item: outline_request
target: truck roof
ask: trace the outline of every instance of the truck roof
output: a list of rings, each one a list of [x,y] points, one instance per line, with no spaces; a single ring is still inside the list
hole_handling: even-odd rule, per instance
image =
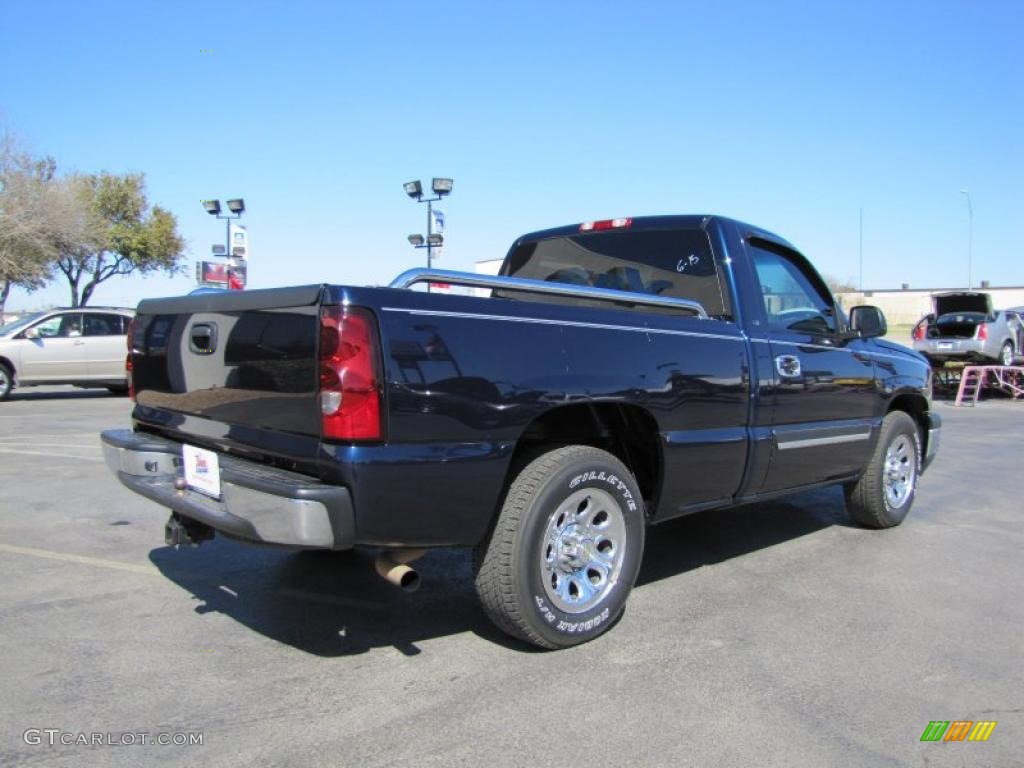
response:
[[[709,214],[674,214],[664,215],[630,217],[629,231],[636,231],[675,228],[707,228],[712,222],[733,223],[745,236],[752,236],[775,243],[791,250],[798,251],[796,247],[780,236],[756,226],[732,218]],[[574,235],[581,233],[582,223],[541,230],[519,236],[513,245],[514,248],[522,242]]]

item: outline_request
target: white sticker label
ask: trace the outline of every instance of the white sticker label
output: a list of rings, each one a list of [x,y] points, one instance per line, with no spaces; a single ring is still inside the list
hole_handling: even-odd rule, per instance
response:
[[[220,477],[218,456],[215,452],[188,445],[183,445],[183,456],[186,482],[189,487],[215,498],[219,498],[221,491]]]

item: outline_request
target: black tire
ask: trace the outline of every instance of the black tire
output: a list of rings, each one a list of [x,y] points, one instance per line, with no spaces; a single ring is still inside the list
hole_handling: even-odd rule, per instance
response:
[[[9,396],[13,388],[13,374],[9,367],[4,363],[0,363],[0,401],[6,400]]]
[[[862,526],[877,529],[892,527],[902,523],[912,506],[921,469],[921,447],[920,432],[914,419],[903,411],[892,411],[884,418],[879,439],[871,458],[860,480],[845,487],[847,506],[853,519]]]
[[[529,463],[512,482],[491,535],[477,550],[476,588],[483,607],[493,622],[507,634],[548,650],[577,645],[599,636],[620,617],[639,570],[645,534],[644,504],[638,486],[630,471],[612,454],[593,447],[576,445],[550,450]]]
[[[1008,340],[1002,345],[998,359],[998,363],[1003,366],[1013,366],[1015,354],[1014,351],[1014,346],[1012,342]]]

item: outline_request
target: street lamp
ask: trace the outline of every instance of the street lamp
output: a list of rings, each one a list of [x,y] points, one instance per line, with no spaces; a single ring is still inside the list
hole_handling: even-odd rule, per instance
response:
[[[443,235],[438,233],[431,233],[425,238],[420,234],[410,234],[407,239],[414,248],[424,248],[428,249],[428,268],[430,267],[431,259],[431,252],[433,248],[438,248],[442,246],[444,241]],[[427,290],[430,291],[430,283],[428,282]]]
[[[236,198],[225,201],[231,214],[223,214],[219,199],[209,199],[202,202],[207,213],[217,218],[226,220],[226,253],[229,271],[233,271],[238,265],[235,258],[235,254],[231,242],[231,220],[240,219],[245,210],[244,198]]]
[[[434,177],[431,184],[431,189],[435,196],[431,198],[423,198],[423,187],[420,180],[409,181],[403,185],[405,191],[408,196],[419,203],[426,202],[428,206],[427,213],[427,233],[426,238],[418,234],[408,236],[409,241],[415,248],[427,248],[427,269],[432,268],[433,248],[443,245],[443,236],[439,233],[433,233],[433,216],[432,203],[440,200],[445,196],[451,193],[453,186],[453,179]],[[428,292],[430,287],[428,282]]]
[[[961,189],[961,194],[965,195],[967,203],[969,216],[969,230],[968,253],[968,284],[967,289],[971,291],[973,282],[972,267],[973,228],[973,212],[970,195],[967,189]]]

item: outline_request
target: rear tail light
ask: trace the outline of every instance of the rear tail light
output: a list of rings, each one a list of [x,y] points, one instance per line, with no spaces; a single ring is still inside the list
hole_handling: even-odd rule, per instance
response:
[[[131,400],[135,401],[135,392],[133,380],[133,363],[132,359],[133,341],[133,335],[135,324],[135,319],[131,318],[127,326],[126,335],[127,354],[125,365],[126,376],[129,396]]]
[[[580,231],[599,231],[631,227],[632,222],[632,218],[617,218],[613,219],[587,222],[580,225]]]
[[[981,323],[978,327],[977,336],[977,340],[983,341],[988,339],[988,330],[987,323]]]
[[[926,323],[923,322],[914,327],[912,335],[914,340],[919,341],[924,340],[926,333]]]
[[[320,318],[319,392],[322,432],[324,438],[344,440],[378,440],[382,438],[380,379],[378,361],[379,347],[374,316],[364,308],[333,305],[322,307]]]

